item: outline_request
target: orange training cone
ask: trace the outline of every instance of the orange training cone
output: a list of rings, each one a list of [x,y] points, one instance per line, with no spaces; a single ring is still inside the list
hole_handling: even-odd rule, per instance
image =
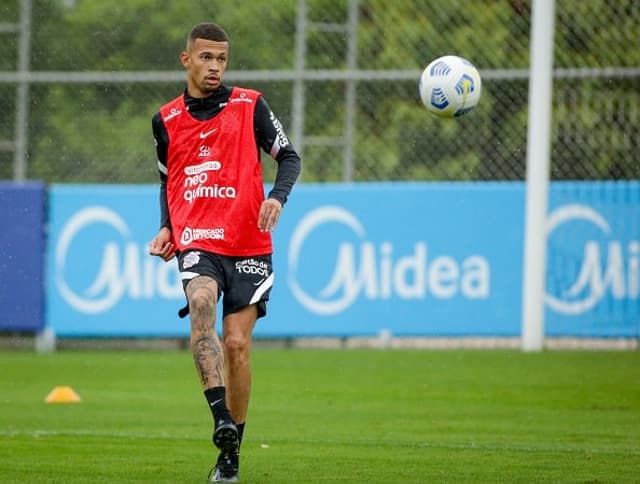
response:
[[[45,400],[46,403],[76,403],[81,401],[80,396],[69,386],[57,386],[48,394]]]

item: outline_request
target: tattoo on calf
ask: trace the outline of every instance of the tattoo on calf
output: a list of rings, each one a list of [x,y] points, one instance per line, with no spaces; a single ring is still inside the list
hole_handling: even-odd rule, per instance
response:
[[[224,357],[221,345],[218,339],[210,334],[201,334],[199,337],[194,337],[191,344],[194,361],[202,384],[204,388],[224,385],[223,371]]]
[[[215,332],[215,308],[217,297],[217,289],[215,281],[208,277],[200,276],[191,280],[187,286],[187,297],[189,301],[191,322],[191,345],[194,361],[202,384],[204,388],[224,385],[223,369],[224,365],[224,356],[222,346]]]

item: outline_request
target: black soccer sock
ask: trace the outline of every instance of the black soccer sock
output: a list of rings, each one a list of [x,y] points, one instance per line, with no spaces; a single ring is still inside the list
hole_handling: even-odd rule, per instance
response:
[[[224,386],[217,386],[206,390],[203,392],[208,403],[214,419],[215,420],[222,417],[228,417],[230,414],[226,404],[226,392]]]
[[[237,430],[238,430],[238,434],[239,444],[241,445],[242,442],[245,425],[244,421],[243,423],[239,424],[236,424]]]

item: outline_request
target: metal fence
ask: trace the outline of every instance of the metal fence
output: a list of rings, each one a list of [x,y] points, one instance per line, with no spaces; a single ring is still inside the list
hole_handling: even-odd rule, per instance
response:
[[[283,0],[242,2],[134,0],[119,3],[96,0],[2,0],[0,16],[0,179],[41,179],[48,182],[117,183],[157,181],[150,123],[153,112],[184,89],[184,74],[177,59],[192,24],[210,19],[223,25],[231,36],[231,62],[226,81],[262,90],[304,159],[303,181],[446,180],[521,180],[525,174],[530,15],[530,0],[396,0]],[[556,5],[551,176],[555,179],[640,179],[640,3],[636,0],[557,0]],[[421,71],[430,60],[444,54],[457,54],[472,60],[483,76],[483,96],[475,112],[456,120],[443,120],[430,115],[420,104],[416,84]],[[273,174],[274,165],[265,158],[267,177]]]

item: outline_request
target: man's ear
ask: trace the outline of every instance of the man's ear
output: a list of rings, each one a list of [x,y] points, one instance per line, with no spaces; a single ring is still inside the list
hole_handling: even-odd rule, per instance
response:
[[[184,51],[180,53],[180,61],[184,68],[189,68],[190,62],[190,56],[188,52]]]

